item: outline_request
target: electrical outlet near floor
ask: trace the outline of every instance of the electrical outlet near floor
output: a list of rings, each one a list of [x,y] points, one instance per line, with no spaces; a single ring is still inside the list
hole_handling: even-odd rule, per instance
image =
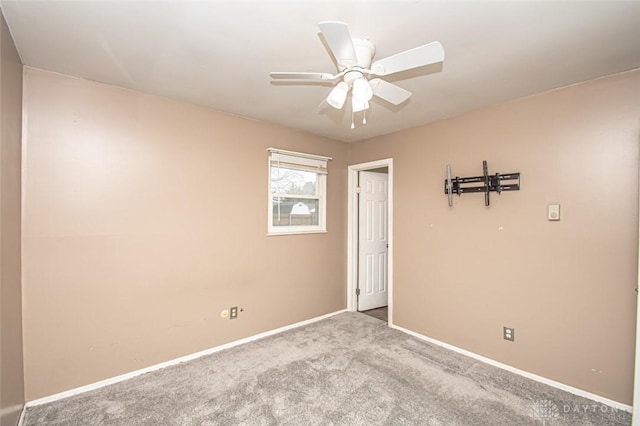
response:
[[[515,332],[514,328],[504,327],[503,328],[503,338],[506,340],[513,342],[515,341]]]
[[[230,319],[237,319],[238,315],[238,307],[236,306],[230,308]]]

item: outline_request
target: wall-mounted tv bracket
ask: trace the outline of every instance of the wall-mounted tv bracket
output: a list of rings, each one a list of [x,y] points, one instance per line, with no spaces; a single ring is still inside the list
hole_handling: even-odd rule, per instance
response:
[[[445,193],[448,197],[448,205],[452,207],[452,197],[454,193],[459,196],[463,193],[482,192],[485,194],[485,206],[490,206],[490,192],[496,192],[499,194],[503,191],[516,191],[520,189],[520,173],[515,173],[503,174],[497,173],[493,175],[489,175],[488,170],[487,161],[483,161],[483,176],[451,178],[451,166],[447,164],[446,169],[447,177],[444,182]],[[482,186],[465,186],[465,185],[482,182]],[[511,181],[506,183],[503,181]]]

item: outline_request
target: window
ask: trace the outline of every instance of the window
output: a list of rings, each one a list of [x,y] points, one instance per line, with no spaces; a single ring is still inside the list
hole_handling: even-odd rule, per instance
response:
[[[331,158],[269,148],[269,195],[268,234],[287,234],[321,232],[326,232],[326,190],[327,162]]]

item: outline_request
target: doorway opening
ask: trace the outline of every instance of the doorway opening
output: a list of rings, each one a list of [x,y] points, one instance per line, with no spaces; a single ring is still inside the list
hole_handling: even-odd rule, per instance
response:
[[[349,166],[348,210],[347,309],[351,311],[359,311],[387,321],[389,325],[393,325],[393,247],[392,243],[393,229],[393,159],[383,159]]]

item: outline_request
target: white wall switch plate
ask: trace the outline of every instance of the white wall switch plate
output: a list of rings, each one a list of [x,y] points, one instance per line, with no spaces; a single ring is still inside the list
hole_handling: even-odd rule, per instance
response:
[[[559,221],[560,219],[560,205],[558,204],[549,204],[548,207],[548,220],[553,221]]]

